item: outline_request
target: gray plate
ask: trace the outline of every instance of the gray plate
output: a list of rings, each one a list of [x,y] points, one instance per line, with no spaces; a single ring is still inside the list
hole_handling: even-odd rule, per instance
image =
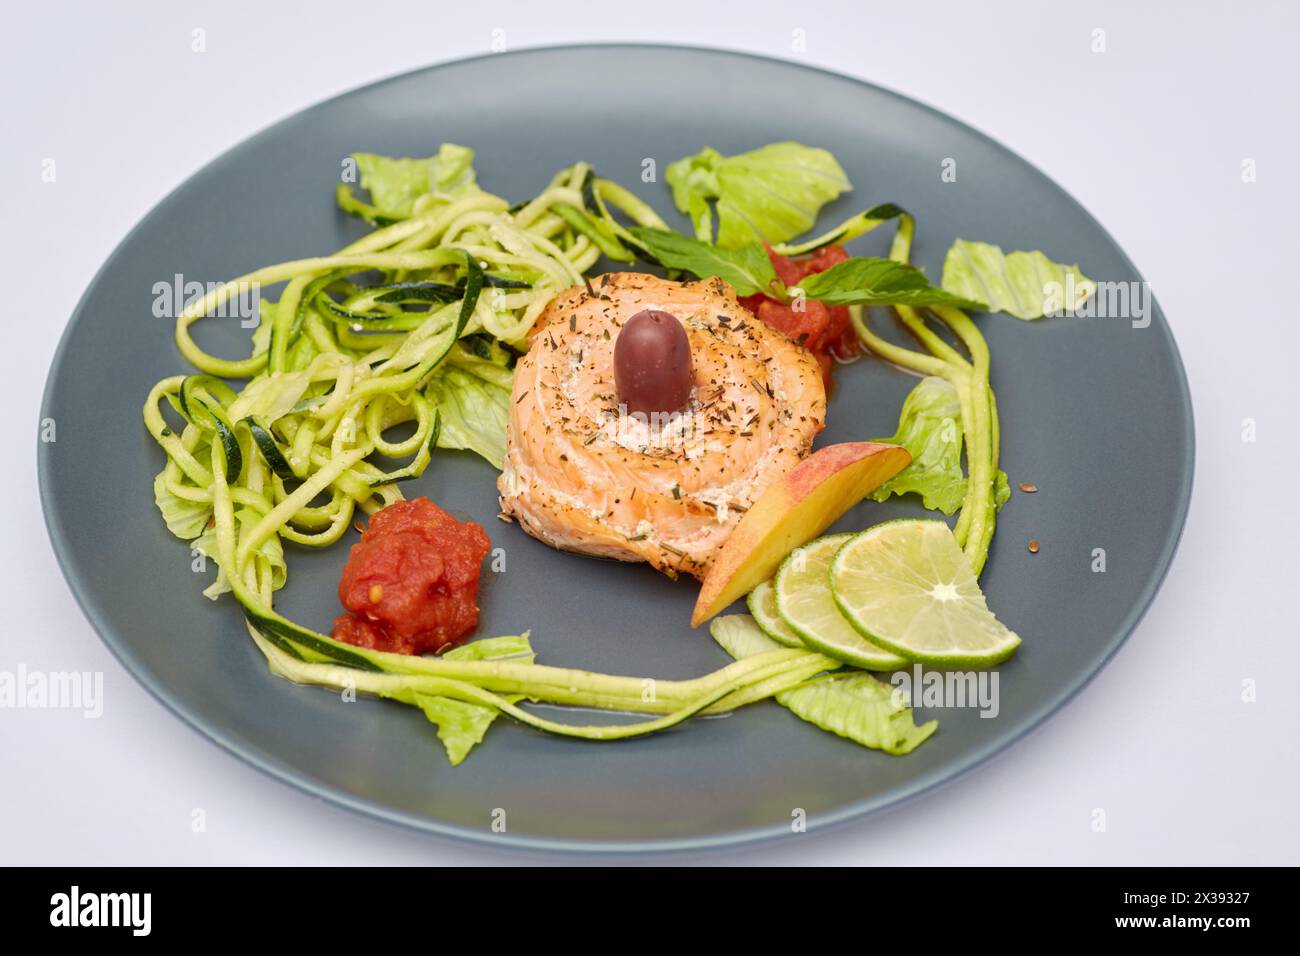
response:
[[[869,752],[801,722],[771,702],[651,738],[614,745],[561,741],[503,720],[462,766],[451,769],[423,716],[409,708],[296,687],[270,676],[230,600],[209,603],[184,545],[168,535],[152,503],[151,479],[164,461],[139,421],[143,398],[156,379],[183,371],[167,320],[152,317],[153,285],[177,274],[204,282],[234,277],[262,264],[330,252],[364,231],[333,207],[341,160],[352,150],[427,156],[445,139],[475,147],[480,182],[514,202],[535,195],[557,168],[581,158],[635,189],[666,215],[673,210],[664,184],[641,182],[643,158],[666,164],[707,144],[731,153],[786,138],[830,148],[857,188],[823,215],[823,224],[888,199],[919,216],[916,261],[937,276],[948,243],[958,236],[1046,252],[1100,280],[1139,281],[1135,268],[1099,224],[1061,189],[1009,151],[953,119],[869,84],[804,67],[737,54],[677,48],[602,46],[530,51],[451,63],[391,79],[314,106],[221,155],[162,202],[120,245],[90,285],[68,326],[51,370],[42,413],[58,421],[58,442],[39,446],[40,481],[49,532],[72,590],[103,639],[147,689],[201,733],[251,764],[314,795],[380,818],[438,834],[524,847],[611,851],[722,846],[789,834],[792,808],[803,808],[813,830],[862,816],[931,789],[1001,750],[1053,712],[1093,676],[1135,626],[1167,570],[1183,524],[1193,471],[1192,411],[1176,346],[1158,309],[1148,329],[1121,319],[1061,319],[1029,324],[1002,315],[979,318],[991,347],[1003,425],[1004,465],[1013,482],[1033,481],[1041,492],[1015,496],[1003,512],[983,583],[994,611],[1025,638],[1021,651],[1001,670],[1001,715],[988,721],[971,710],[942,712],[940,732],[909,758]],[[507,554],[507,572],[487,582],[481,634],[531,632],[544,662],[606,671],[685,679],[726,662],[707,635],[686,626],[696,589],[647,570],[554,552],[495,519],[494,473],[476,457],[446,452],[410,490],[481,522]],[[889,435],[912,379],[872,359],[840,370],[823,443]],[[338,609],[335,587],[345,548],[293,554],[281,610],[305,624],[326,629]],[[202,343],[229,356],[247,354],[247,333],[234,318],[204,322]],[[898,502],[855,507],[835,529],[850,530],[921,510]],[[860,254],[883,254],[888,237],[871,235],[854,245]],[[957,159],[958,182],[940,182],[940,162]],[[1090,571],[1094,548],[1106,549],[1107,573]],[[506,810],[507,833],[489,829],[496,808]]]

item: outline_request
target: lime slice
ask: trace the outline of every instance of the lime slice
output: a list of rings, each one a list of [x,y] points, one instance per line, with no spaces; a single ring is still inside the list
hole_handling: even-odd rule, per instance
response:
[[[781,644],[789,647],[802,648],[807,647],[796,633],[781,619],[777,610],[775,590],[773,583],[769,580],[761,583],[748,595],[747,604],[751,614],[761,630],[769,637]]]
[[[938,520],[898,520],[879,524],[852,538],[836,555],[828,574],[835,602],[859,633],[876,644],[914,660],[933,665],[975,667],[994,665],[1010,656],[1021,640],[989,611],[969,561],[945,522]]]
[[[869,670],[893,670],[904,666],[907,661],[863,638],[842,614],[836,605],[829,586],[829,570],[836,552],[855,535],[841,534],[822,537],[794,550],[783,562],[775,577],[776,606],[779,616],[806,645],[844,662]]]

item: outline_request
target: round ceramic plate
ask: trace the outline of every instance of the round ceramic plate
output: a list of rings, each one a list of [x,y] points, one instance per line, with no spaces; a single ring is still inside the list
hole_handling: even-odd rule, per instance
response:
[[[679,226],[662,175],[667,164],[708,144],[730,154],[784,138],[828,148],[839,158],[856,188],[822,214],[823,227],[876,203],[895,201],[919,218],[915,261],[937,276],[948,245],[958,236],[1047,253],[1101,281],[1140,282],[1136,269],[1098,223],[1060,188],[1011,152],[947,116],[862,82],[797,65],[723,52],[635,45],[534,50],[455,62],[390,79],[312,107],[231,149],[170,195],[123,241],[90,285],[69,324],[51,369],[42,414],[57,420],[59,441],[40,445],[40,480],[49,532],[73,592],[101,636],[138,680],[180,718],[245,761],[313,795],[382,819],[449,836],[536,848],[619,851],[720,846],[789,835],[794,807],[815,831],[914,797],[992,756],[1051,714],[1094,675],[1133,629],[1165,574],[1183,525],[1193,471],[1192,413],[1183,370],[1165,318],[1066,318],[1027,323],[1000,314],[978,318],[990,344],[1002,422],[1003,464],[1013,483],[1035,482],[1038,494],[1015,494],[1001,515],[983,584],[994,612],[1025,639],[1020,652],[1000,669],[1000,714],[985,720],[973,709],[918,713],[941,719],[938,733],[906,759],[866,750],[800,721],[771,701],[645,739],[609,745],[552,738],[502,719],[462,765],[452,769],[425,718],[412,708],[291,685],[270,675],[231,600],[208,601],[185,546],[167,533],[152,501],[151,479],[165,460],[140,423],[143,398],[157,379],[187,370],[175,350],[170,321],[152,315],[156,282],[224,280],[267,263],[332,252],[365,230],[334,207],[342,159],[354,150],[423,157],[445,140],[474,147],[480,183],[513,202],[536,195],[558,168],[580,159],[631,187]],[[531,632],[542,662],[610,672],[685,679],[727,661],[705,631],[687,626],[697,587],[638,567],[558,553],[498,520],[494,470],[474,455],[446,452],[408,490],[480,522],[507,556],[505,574],[487,575],[480,635]],[[841,369],[821,444],[889,435],[912,378],[869,358]],[[346,546],[322,552],[290,551],[290,581],[277,604],[292,619],[326,630],[338,609],[336,585]],[[248,332],[233,318],[202,323],[202,345],[229,356],[246,355]],[[898,499],[855,507],[833,530],[852,530],[922,510]],[[858,254],[885,254],[882,229],[852,245]],[[945,158],[957,160],[957,181],[940,178]],[[1097,548],[1106,549],[1106,573],[1092,570]],[[652,159],[660,181],[643,181]],[[491,829],[503,809],[506,832]]]

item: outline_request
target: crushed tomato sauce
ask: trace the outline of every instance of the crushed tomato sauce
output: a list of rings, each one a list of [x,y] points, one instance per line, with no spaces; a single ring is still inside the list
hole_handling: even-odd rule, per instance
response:
[[[821,365],[824,380],[829,387],[834,358],[846,360],[860,353],[861,347],[845,306],[828,306],[819,301],[807,300],[802,311],[758,293],[740,299],[741,303],[766,324],[781,331],[810,350]],[[842,246],[830,245],[817,250],[808,257],[797,259],[778,254],[768,245],[767,254],[778,276],[787,287],[793,287],[809,276],[826,270],[850,257]]]
[[[332,635],[337,640],[362,647],[405,654],[435,653],[460,641],[477,627],[479,610],[477,601],[482,562],[490,550],[490,540],[478,523],[457,521],[426,497],[392,503],[372,516],[358,543],[353,546],[339,582],[339,597],[346,610],[333,624]]]

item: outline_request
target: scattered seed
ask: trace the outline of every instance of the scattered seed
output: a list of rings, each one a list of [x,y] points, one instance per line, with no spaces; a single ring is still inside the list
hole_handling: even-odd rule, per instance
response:
[[[1030,539],[1027,546],[1030,553],[1035,553],[1035,554],[1039,552],[1039,542],[1035,539]]]
[[[1027,482],[1021,482],[1018,487],[1021,492],[1026,493],[1035,493],[1039,490],[1035,484]]]

